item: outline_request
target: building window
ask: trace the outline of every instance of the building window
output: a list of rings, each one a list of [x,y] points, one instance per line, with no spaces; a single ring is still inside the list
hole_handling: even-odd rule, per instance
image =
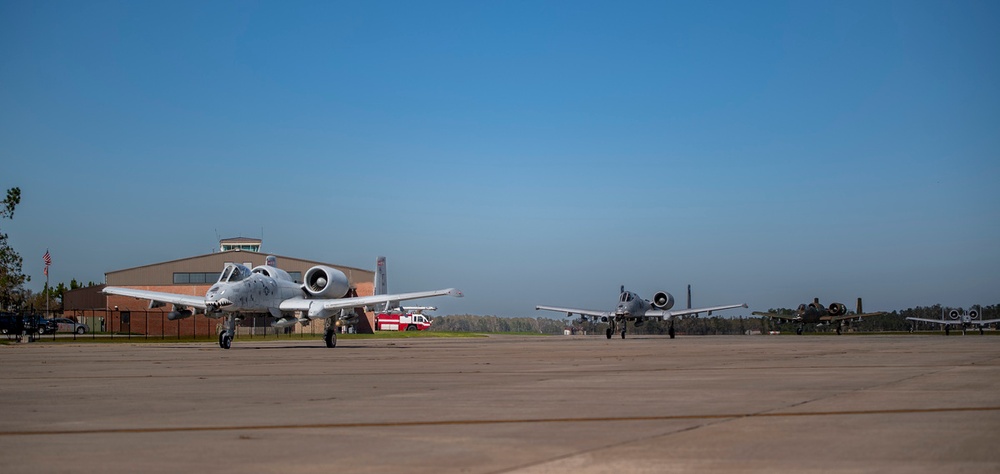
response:
[[[236,250],[256,252],[260,251],[260,244],[221,244],[221,251],[229,251]]]
[[[173,275],[173,284],[208,284],[215,283],[218,279],[221,273],[214,272],[175,272]]]

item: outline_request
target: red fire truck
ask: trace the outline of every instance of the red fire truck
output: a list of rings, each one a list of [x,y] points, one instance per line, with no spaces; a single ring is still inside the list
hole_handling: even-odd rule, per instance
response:
[[[431,325],[431,321],[422,314],[413,314],[409,313],[405,314],[395,313],[381,313],[376,315],[375,321],[377,330],[388,331],[415,331],[428,329]]]

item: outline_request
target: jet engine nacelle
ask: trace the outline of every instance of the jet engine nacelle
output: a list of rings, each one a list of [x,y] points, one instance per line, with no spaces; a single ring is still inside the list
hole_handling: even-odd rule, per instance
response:
[[[345,274],[338,270],[324,266],[316,266],[309,269],[306,273],[303,280],[303,287],[312,297],[321,298],[341,298],[347,295],[350,289],[349,282]]]
[[[839,303],[831,303],[828,308],[828,313],[832,316],[840,316],[846,314],[846,305]]]
[[[974,320],[979,319],[980,314],[979,313],[977,310],[970,310],[968,313],[970,319]]]
[[[955,320],[959,319],[960,315],[960,312],[956,310],[951,310],[949,313],[949,317],[954,320]]]
[[[187,318],[193,315],[193,310],[175,310],[167,313],[167,319],[171,321]]]
[[[674,304],[674,300],[673,296],[669,292],[662,291],[655,294],[651,303],[655,308],[662,310],[668,310],[672,308]]]

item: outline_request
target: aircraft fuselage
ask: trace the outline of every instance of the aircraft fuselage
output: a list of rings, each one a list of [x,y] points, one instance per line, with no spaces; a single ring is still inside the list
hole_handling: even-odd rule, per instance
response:
[[[227,312],[270,313],[277,311],[282,301],[302,294],[301,286],[291,281],[283,281],[259,274],[254,274],[245,279],[237,282],[216,283],[206,292],[205,299],[208,306]]]
[[[821,319],[829,314],[827,310],[821,305],[808,304],[801,304],[796,312],[797,316],[794,321],[805,324],[822,324],[826,322]]]
[[[648,302],[634,293],[626,291],[621,293],[619,303],[614,311],[615,319],[619,321],[634,319],[638,316],[642,316],[652,307]]]
[[[294,282],[285,272],[272,268],[267,270],[276,274],[278,278],[267,275],[259,271],[252,271],[243,265],[232,264],[227,265],[218,282],[211,286],[205,295],[206,314],[222,312],[237,313],[266,313],[276,317],[281,315],[280,306],[283,301],[304,295],[301,284]]]

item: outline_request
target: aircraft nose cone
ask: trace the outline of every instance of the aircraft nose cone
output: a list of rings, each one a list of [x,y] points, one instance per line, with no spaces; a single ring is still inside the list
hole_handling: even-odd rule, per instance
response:
[[[206,305],[212,308],[216,309],[233,304],[232,302],[226,298],[221,298],[217,300],[210,300],[206,302]]]

